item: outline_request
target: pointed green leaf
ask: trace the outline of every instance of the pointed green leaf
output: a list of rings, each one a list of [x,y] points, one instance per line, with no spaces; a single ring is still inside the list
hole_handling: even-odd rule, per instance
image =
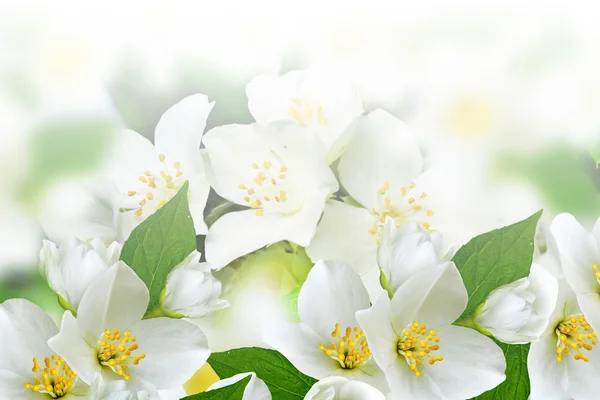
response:
[[[310,388],[318,381],[298,371],[281,353],[274,350],[255,347],[236,349],[219,353],[213,353],[207,362],[222,380],[243,372],[255,372],[257,376],[265,382],[271,392],[273,400],[303,400]]]
[[[453,259],[462,277],[468,293],[468,304],[459,321],[472,314],[479,305],[485,301],[492,290],[521,278],[526,277],[529,273],[533,257],[534,243],[534,237],[538,221],[542,214],[541,210],[525,220],[506,227],[477,236],[459,249]]]
[[[190,253],[196,249],[196,235],[188,204],[188,184],[187,181],[173,198],[133,230],[130,236],[124,244],[120,259],[132,268],[149,289],[150,299],[147,311],[151,311],[159,302],[161,292],[165,288],[167,277],[171,270],[186,258]]]

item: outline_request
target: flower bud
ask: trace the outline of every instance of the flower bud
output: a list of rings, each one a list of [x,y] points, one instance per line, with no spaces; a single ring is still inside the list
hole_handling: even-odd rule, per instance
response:
[[[558,284],[552,274],[539,265],[534,263],[529,276],[495,289],[490,295],[475,319],[475,323],[491,333],[500,341],[514,344],[531,342],[543,333],[548,324],[549,318],[556,304],[558,293]]]

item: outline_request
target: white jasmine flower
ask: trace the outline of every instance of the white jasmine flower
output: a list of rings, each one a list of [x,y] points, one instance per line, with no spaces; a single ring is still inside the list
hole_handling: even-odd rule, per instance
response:
[[[190,211],[198,234],[206,234],[207,228],[202,216],[210,188],[206,180],[200,150],[200,145],[207,118],[214,105],[205,95],[197,94],[185,98],[164,113],[155,128],[155,145],[139,134],[130,130],[124,130],[117,135],[116,144],[109,158],[110,176],[116,184],[119,193],[118,212],[121,237],[127,238],[131,230],[172,198],[186,181],[190,183],[188,195]]]
[[[205,337],[200,328],[186,321],[168,318],[158,318],[142,320],[149,300],[148,289],[133,271],[123,263],[119,262],[110,268],[97,279],[95,283],[87,289],[81,301],[76,319],[69,311],[64,313],[60,332],[48,341],[49,346],[62,355],[84,382],[91,383],[98,372],[107,380],[123,379],[129,383],[128,388],[134,390],[146,387],[150,383],[159,390],[168,389],[183,385],[204,363],[210,354]]]
[[[234,384],[249,376],[251,377],[244,390],[242,400],[271,400],[272,398],[271,394],[266,384],[252,372],[248,373],[242,373],[219,381],[210,386],[206,391],[207,392]]]
[[[335,376],[326,378],[316,383],[305,396],[304,400],[361,400],[365,399],[374,400],[384,400],[385,396],[377,389],[363,382],[349,380],[342,377]]]
[[[171,271],[167,279],[165,300],[162,307],[166,311],[192,318],[199,318],[229,306],[228,302],[219,298],[221,294],[221,282],[212,275],[210,264],[206,263],[200,263],[201,254],[194,250],[190,255]]]
[[[300,125],[308,127],[310,132],[315,135],[318,140],[318,148],[330,164],[338,158],[354,132],[356,118],[363,113],[362,101],[359,95],[350,82],[341,76],[340,71],[328,69],[322,66],[314,65],[304,71],[291,71],[281,76],[270,74],[257,75],[246,87],[246,92],[249,100],[248,105],[250,111],[258,123],[267,124],[271,122],[285,120],[293,121]]]
[[[600,352],[595,347],[598,342],[597,335],[588,322],[577,301],[577,297],[565,279],[558,279],[559,294],[555,309],[549,319],[549,323],[543,335],[531,344],[528,356],[528,368],[531,387],[530,400],[553,400],[574,399],[591,400],[597,398],[597,389],[594,378],[600,374]]]
[[[565,279],[576,293],[578,303],[590,324],[595,330],[600,329],[600,219],[589,233],[571,214],[559,214],[552,223],[550,229],[556,242]]]
[[[472,329],[451,325],[462,313],[467,303],[467,293],[458,270],[451,261],[436,268],[429,268],[408,278],[395,293],[391,300],[386,296],[380,296],[371,308],[357,312],[356,317],[364,331],[377,364],[383,369],[392,393],[398,398],[409,399],[437,398],[460,399],[472,398],[500,384],[505,378],[504,372],[506,365],[502,351],[492,340]]]
[[[61,356],[54,354],[47,344],[48,339],[54,336],[58,331],[55,323],[37,306],[24,299],[10,299],[0,305],[0,335],[4,344],[0,347],[0,397],[7,399],[40,400],[54,398],[87,398],[89,387],[82,382]]]
[[[416,222],[426,229],[430,229],[430,220],[434,213],[426,206],[427,194],[420,189],[415,182],[423,170],[423,158],[415,138],[406,125],[395,117],[382,110],[376,110],[364,117],[359,118],[356,134],[341,157],[338,169],[341,184],[359,205],[355,206],[335,200],[328,201],[315,235],[307,251],[312,260],[326,259],[343,260],[362,274],[375,267],[377,250],[386,218],[391,218],[398,227],[407,223]]]
[[[85,291],[102,273],[119,260],[122,245],[113,241],[108,247],[99,238],[86,242],[72,237],[66,244],[59,247],[54,243],[46,240],[40,253],[40,260],[45,269],[49,285],[60,297],[61,305],[74,311],[78,308],[82,297]]]
[[[298,295],[298,307],[299,323],[282,322],[262,330],[265,343],[279,351],[301,371],[310,376],[321,379],[331,376],[342,376],[350,379],[364,381],[382,389],[388,390],[381,372],[371,355],[370,344],[365,338],[365,334],[355,318],[356,311],[367,309],[370,305],[369,296],[359,276],[349,267],[341,263],[319,261],[310,272]]]
[[[387,217],[384,227],[378,253],[378,263],[381,269],[382,276],[389,286],[389,292],[390,296],[412,275],[426,268],[433,267],[446,261],[450,261],[457,249],[453,247],[445,251],[443,247],[443,236],[438,232],[431,232],[423,228],[418,223],[410,223],[397,227],[392,217]]]
[[[492,291],[475,319],[475,323],[489,331],[499,340],[506,343],[525,343],[530,342],[540,336],[548,326],[549,318],[555,307],[558,294],[558,285],[556,279],[551,274],[538,264],[532,264],[529,276],[500,287]]]
[[[280,122],[267,125],[225,125],[213,129],[205,135],[203,142],[206,147],[211,170],[212,186],[220,196],[239,205],[248,206],[247,210],[228,213],[219,219],[211,226],[206,239],[206,256],[208,262],[220,268],[237,258],[270,244],[284,240],[288,240],[302,246],[307,246],[312,238],[327,198],[338,189],[337,180],[321,156],[314,151],[314,138],[304,133],[305,129],[291,122]]]

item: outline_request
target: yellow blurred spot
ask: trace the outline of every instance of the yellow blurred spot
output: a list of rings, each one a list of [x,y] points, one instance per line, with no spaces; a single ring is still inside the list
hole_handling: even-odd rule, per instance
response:
[[[203,392],[209,387],[220,380],[218,376],[209,364],[205,363],[193,376],[192,378],[183,385],[184,389],[188,395],[191,395]]]

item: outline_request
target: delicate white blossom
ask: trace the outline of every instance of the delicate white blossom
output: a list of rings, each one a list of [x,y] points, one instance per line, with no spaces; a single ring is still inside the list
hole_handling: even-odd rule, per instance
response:
[[[443,399],[463,399],[472,398],[500,384],[505,378],[504,372],[506,364],[503,352],[492,340],[472,329],[451,325],[464,311],[467,301],[467,293],[458,270],[451,261],[434,268],[429,268],[408,278],[395,293],[391,300],[385,295],[380,296],[371,308],[357,312],[356,317],[365,334],[377,363],[383,370],[393,395],[403,399]]]
[[[377,389],[363,382],[351,380],[341,377],[336,376],[326,378],[316,383],[305,396],[304,400],[362,400],[366,399],[373,400],[385,400],[385,396]]]
[[[338,184],[332,172],[319,154],[314,151],[314,138],[304,133],[305,128],[291,122],[279,122],[266,125],[227,125],[214,128],[205,135],[203,142],[207,149],[207,160],[210,164],[211,185],[219,195],[232,202],[250,208],[245,210],[232,212],[221,217],[210,227],[206,240],[206,257],[208,262],[220,268],[237,258],[270,244],[284,240],[288,240],[302,246],[308,245],[314,234],[327,198],[338,189]]]
[[[256,76],[246,87],[246,92],[248,96],[248,108],[258,123],[266,124],[274,121],[291,120],[302,126],[309,127],[307,133],[314,134],[318,140],[318,149],[330,164],[338,158],[354,133],[356,117],[364,113],[361,98],[349,80],[343,78],[341,72],[317,64],[304,71],[291,71],[281,76],[266,74]]]
[[[206,391],[207,392],[234,384],[249,376],[250,376],[250,380],[244,389],[242,400],[271,400],[272,396],[266,384],[252,372],[253,373],[241,373],[219,381],[210,386]]]

